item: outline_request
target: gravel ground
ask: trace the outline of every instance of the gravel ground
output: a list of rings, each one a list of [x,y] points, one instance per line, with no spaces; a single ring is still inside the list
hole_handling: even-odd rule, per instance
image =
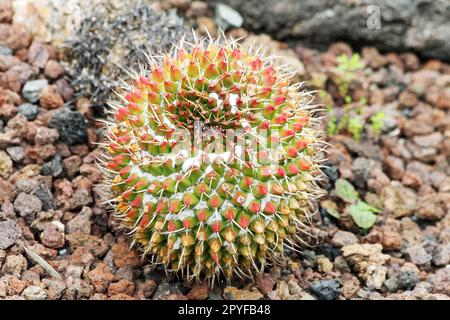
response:
[[[88,98],[74,99],[74,91],[64,77],[64,69],[58,61],[55,48],[33,40],[30,33],[21,26],[10,24],[12,12],[0,7],[0,299],[318,299],[450,299],[450,66],[437,60],[421,61],[411,53],[395,53],[381,54],[374,48],[363,48],[361,54],[366,67],[350,84],[349,93],[353,101],[359,101],[361,96],[367,97],[367,108],[381,108],[387,116],[381,137],[363,133],[361,141],[356,143],[347,133],[332,136],[325,188],[330,191],[326,198],[342,211],[340,219],[333,218],[324,208],[316,216],[319,242],[315,247],[305,249],[301,254],[289,253],[282,266],[275,267],[252,280],[234,279],[231,284],[221,283],[212,290],[207,283],[187,283],[150,266],[129,248],[128,238],[115,228],[115,222],[101,202],[104,189],[98,185],[102,175],[95,164],[99,127],[95,122]],[[272,51],[285,53],[287,62],[296,66],[298,80],[308,80],[314,89],[324,89],[329,92],[334,105],[342,107],[344,97],[338,92],[335,72],[338,57],[341,53],[352,54],[352,49],[344,43],[333,44],[325,53],[302,47],[287,49],[285,44],[272,41],[268,36],[258,36],[257,40]],[[366,233],[359,230],[336,197],[335,182],[340,178],[348,180],[366,202],[380,209],[374,226]],[[215,23],[206,7],[198,1],[172,1],[200,28],[207,26],[214,31]],[[232,30],[235,36],[248,34],[244,29]]]

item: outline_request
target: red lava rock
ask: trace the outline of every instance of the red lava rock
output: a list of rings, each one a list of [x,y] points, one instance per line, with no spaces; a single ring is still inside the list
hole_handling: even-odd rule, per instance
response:
[[[80,156],[80,157],[84,157],[85,156],[89,153],[89,149],[87,145],[83,144],[77,144],[79,145],[70,146],[70,149],[72,154],[76,154]]]
[[[55,182],[56,196],[56,198],[55,196],[57,208],[58,207],[65,210],[69,209],[70,205],[70,199],[72,198],[74,190],[72,184],[68,180],[64,179],[65,180],[59,180]]]
[[[14,14],[12,6],[12,0],[3,0],[1,1],[0,2],[0,23],[11,23],[13,19],[13,14]]]
[[[88,247],[77,247],[70,257],[70,261],[72,264],[79,265],[84,265],[82,266],[90,265],[94,261],[94,257]]]
[[[357,293],[360,289],[360,282],[358,278],[348,273],[347,273],[342,276],[342,287],[341,291],[343,296],[347,299],[351,299],[355,297]]]
[[[60,229],[55,223],[48,223],[45,228],[41,234],[40,238],[42,243],[43,244],[47,247],[55,249],[59,249],[63,247],[65,243],[65,239],[64,234]]]
[[[42,283],[45,285],[45,289],[47,296],[48,300],[57,300],[61,298],[63,294],[67,287],[64,281],[58,280],[46,279],[42,279]]]
[[[209,9],[207,3],[200,1],[192,1],[188,10],[186,13],[186,16],[195,18],[203,16],[208,16]]]
[[[90,219],[92,215],[92,209],[89,207],[84,206],[86,207],[83,207],[80,213],[76,215],[73,219],[68,222],[66,226],[66,231],[68,234],[73,233],[77,231],[87,234],[91,234],[91,224]]]
[[[143,298],[149,299],[154,293],[157,287],[157,283],[152,279],[148,279],[143,282],[139,282],[137,283],[138,289],[137,287],[138,294],[142,295]]]
[[[64,99],[65,101],[69,101],[73,99],[74,94],[74,90],[73,89],[67,81],[63,78],[59,79],[54,83],[59,93]]]
[[[343,42],[337,42],[330,45],[330,46],[327,51],[327,53],[329,53],[335,56],[338,56],[344,54],[348,56],[351,56],[353,53],[353,51],[351,47],[347,44]]]
[[[422,180],[420,176],[414,172],[410,171],[406,171],[403,176],[402,180],[402,184],[409,187],[418,189],[419,188],[420,188],[422,184]]]
[[[87,118],[92,118],[93,116],[93,110],[92,105],[89,99],[85,97],[82,97],[77,100],[76,105],[77,111],[84,115]]]
[[[130,250],[130,249],[128,244],[123,242],[116,244],[112,246],[112,251],[114,263],[118,268],[128,265],[132,267],[136,267],[140,265],[141,264],[141,260],[134,250]]]
[[[404,163],[402,159],[397,157],[391,156],[389,156],[385,158],[384,163],[386,170],[390,177],[394,180],[401,180],[403,176],[405,168],[404,167]]]
[[[54,145],[52,144],[45,144],[47,145],[39,146],[38,145],[37,149],[40,160],[44,160],[44,161],[52,159],[56,154],[56,149]]]
[[[46,46],[40,42],[38,41],[34,41],[29,49],[28,56],[28,60],[30,64],[39,68],[44,68],[50,56],[50,54]]]
[[[436,107],[443,109],[450,109],[450,89],[448,88],[444,88],[446,89],[441,90],[437,96],[436,101],[435,103]]]
[[[430,277],[431,282],[433,285],[433,292],[436,293],[442,293],[448,295],[450,295],[450,268],[446,267],[448,268],[443,268],[438,270],[435,274]]]
[[[413,71],[419,69],[420,65],[420,62],[418,58],[415,54],[407,52],[408,53],[401,53],[399,56],[402,61],[403,61],[405,68],[405,70],[409,71]]]
[[[272,291],[275,284],[275,282],[273,278],[270,274],[267,273],[263,274],[257,274],[255,278],[255,283],[260,292],[267,296],[268,293]]]
[[[8,283],[9,294],[12,295],[20,295],[23,291],[28,285],[27,281],[23,281],[14,276],[9,278]]]
[[[0,204],[4,204],[6,202],[11,202],[14,197],[15,193],[15,190],[13,185],[7,181],[0,177],[0,190],[2,190],[2,192],[0,192]]]
[[[101,293],[105,292],[108,287],[110,283],[114,279],[114,275],[112,274],[110,269],[107,265],[103,263],[99,263],[95,268],[87,273],[87,275],[89,279],[93,285],[96,291],[97,292]]]
[[[365,62],[368,65],[374,69],[378,69],[385,65],[387,62],[386,58],[380,54],[378,50],[374,47],[366,47],[362,49],[362,58]]]
[[[38,127],[36,131],[35,139],[35,143],[41,145],[52,144],[59,138],[59,134],[57,130],[45,127]]]
[[[419,218],[427,220],[440,220],[446,215],[447,211],[447,207],[448,203],[444,201],[444,200],[440,195],[432,194],[427,196],[420,198],[418,207],[415,215]]]
[[[208,283],[206,282],[202,282],[200,283],[196,283],[192,288],[187,295],[186,295],[189,300],[204,300],[208,298],[209,296],[210,291],[210,287]]]
[[[433,257],[429,254],[427,252],[421,244],[414,244],[416,245],[409,246],[406,250],[406,256],[408,257],[411,262],[417,265],[424,265],[430,262],[432,258]]]
[[[63,298],[72,300],[79,299],[79,300],[88,299],[93,295],[94,291],[92,286],[88,284],[85,280],[79,279],[68,278],[66,281],[67,287],[67,289],[65,290]]]
[[[41,211],[42,207],[42,203],[40,199],[33,195],[29,195],[22,192],[16,198],[14,202],[14,206],[21,216],[26,218],[28,222],[29,221],[33,220],[37,212]]]
[[[59,78],[64,75],[64,67],[56,61],[54,60],[49,60],[46,64],[44,70],[44,75],[49,78],[54,80]]]
[[[332,244],[338,247],[355,244],[359,242],[358,239],[353,233],[339,230],[334,235],[332,239]]]
[[[103,178],[103,175],[96,164],[84,164],[78,169],[80,169],[80,173],[84,176],[86,176],[89,180],[93,182],[93,183],[98,182]]]
[[[17,57],[10,55],[0,55],[0,71],[4,72],[8,70],[12,67],[21,63],[20,59],[17,58]]]
[[[433,132],[433,133],[426,135],[414,136],[413,139],[414,143],[422,147],[438,147],[444,138],[440,132]]]
[[[17,108],[13,105],[8,103],[3,105],[2,106],[0,109],[0,116],[5,119],[8,120],[14,117],[17,113]]]
[[[0,79],[0,83],[4,88],[9,89],[17,93],[21,91],[23,85],[36,73],[28,64],[21,63],[12,67],[6,72],[1,75]]]
[[[39,243],[37,243],[29,247],[31,250],[43,258],[48,260],[52,260],[56,258],[58,254],[58,251],[54,249],[52,249],[45,247],[41,244]]]
[[[24,25],[16,24],[12,25],[6,24],[0,24],[0,41],[7,45],[11,49],[15,51],[21,49],[28,48],[31,42],[32,38],[31,34]]]
[[[74,250],[79,247],[90,247],[91,251],[94,256],[100,256],[104,255],[107,251],[108,247],[104,241],[100,238],[96,236],[92,235],[85,234],[78,231],[71,234],[66,234],[66,240],[70,248]]]
[[[41,92],[40,99],[39,99],[41,107],[48,109],[55,109],[63,106],[64,102],[63,98],[62,97],[59,93],[57,89],[54,85],[49,85]]]
[[[397,232],[390,230],[387,229],[382,231],[382,244],[384,249],[387,250],[398,250],[402,248],[403,241],[401,235]]]
[[[125,294],[131,296],[132,296],[135,290],[135,283],[131,281],[125,280],[120,280],[119,282],[115,283],[111,283],[108,288],[108,294],[109,296],[113,296],[121,294]]]
[[[79,176],[72,181],[75,191],[70,202],[70,209],[76,209],[91,204],[93,200],[91,194],[92,186],[92,182],[88,179],[82,176]]]
[[[404,107],[408,107],[411,108],[415,106],[418,102],[418,99],[415,93],[408,91],[404,91],[400,94],[399,99],[399,104]]]
[[[27,261],[22,255],[18,254],[16,255],[12,254],[7,256],[2,266],[1,270],[3,274],[9,274],[11,275],[19,278],[22,272],[23,271],[27,269]]]
[[[68,157],[63,160],[64,168],[65,166],[66,173],[69,178],[73,177],[79,172],[82,161],[80,157],[81,156],[75,155]]]

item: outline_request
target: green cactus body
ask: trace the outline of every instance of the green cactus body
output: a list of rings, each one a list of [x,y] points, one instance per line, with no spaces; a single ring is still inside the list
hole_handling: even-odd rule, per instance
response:
[[[251,270],[260,270],[283,254],[286,248],[294,249],[310,232],[309,221],[315,207],[313,200],[322,193],[317,181],[320,176],[323,147],[314,106],[310,105],[311,94],[299,91],[299,84],[290,85],[287,73],[271,64],[271,59],[243,50],[233,41],[223,42],[207,40],[178,47],[159,60],[150,57],[148,72],[137,75],[135,82],[127,87],[121,101],[112,104],[114,118],[107,128],[107,159],[103,163],[112,188],[114,208],[123,225],[132,230],[133,243],[138,244],[144,254],[152,256],[154,262],[165,265],[167,270],[186,274],[190,278],[212,278],[221,273],[229,280],[233,273],[251,275]]]

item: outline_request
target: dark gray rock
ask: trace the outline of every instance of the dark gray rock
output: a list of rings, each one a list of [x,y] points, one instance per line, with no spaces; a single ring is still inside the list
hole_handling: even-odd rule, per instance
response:
[[[21,229],[14,220],[6,220],[8,221],[4,221],[0,222],[0,250],[6,249],[7,248],[15,243],[16,239],[20,237],[22,233]]]
[[[37,197],[41,200],[43,208],[43,210],[47,210],[54,209],[55,207],[55,202],[51,191],[46,184],[40,184],[37,188],[35,192],[36,197]]]
[[[50,122],[50,126],[57,129],[59,133],[61,141],[71,145],[87,142],[87,128],[85,119],[82,114],[76,111],[72,111],[67,108],[63,108],[54,113]]]
[[[40,199],[33,195],[31,195],[21,192],[23,193],[19,193],[14,202],[14,208],[19,212],[20,216],[24,217],[29,222],[33,221],[35,217],[36,213],[42,210],[42,203]]]
[[[14,162],[22,162],[25,157],[25,151],[23,147],[19,146],[14,146],[6,149],[6,150],[8,154]]]
[[[44,164],[41,168],[40,174],[44,175],[51,176],[55,178],[59,178],[63,176],[64,174],[64,169],[62,161],[60,156],[58,154],[55,158],[48,162],[44,163]]]
[[[309,288],[311,292],[312,293],[322,300],[334,300],[338,298],[341,292],[341,284],[338,279],[334,279],[332,280],[326,280],[316,281],[311,284]]]
[[[437,266],[445,266],[449,264],[450,262],[450,243],[445,243],[447,244],[442,244],[438,245],[433,255],[433,264]]]
[[[416,284],[420,282],[420,280],[417,273],[413,270],[405,270],[400,272],[398,276],[398,288],[401,289],[405,289],[410,290],[414,288]]]
[[[387,291],[391,293],[396,292],[399,286],[399,280],[397,276],[395,275],[393,275],[384,282],[384,286],[386,287]]]
[[[365,0],[357,1],[337,0],[333,1],[321,0],[246,0],[208,0],[210,4],[225,3],[237,10],[244,17],[244,28],[249,30],[268,33],[279,39],[298,39],[320,47],[323,47],[337,40],[343,40],[374,45],[383,50],[414,50],[424,57],[436,58],[450,60],[450,2],[446,0],[400,0],[396,1],[376,0]]]
[[[39,113],[39,109],[38,106],[30,103],[24,103],[18,106],[18,112],[22,114],[29,120],[34,120],[38,114]]]

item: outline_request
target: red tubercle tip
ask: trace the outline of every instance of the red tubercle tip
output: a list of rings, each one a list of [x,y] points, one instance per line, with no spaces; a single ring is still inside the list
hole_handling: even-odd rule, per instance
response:
[[[287,150],[287,153],[289,157],[294,158],[297,156],[298,152],[298,150],[297,149],[293,147],[289,147]]]
[[[271,214],[271,215],[275,214],[276,210],[276,206],[272,203],[271,202],[267,202],[265,206],[264,211],[267,214]]]
[[[285,168],[280,167],[278,168],[277,169],[277,176],[282,177],[284,177],[286,173],[284,169]]]
[[[274,103],[274,104],[278,106],[282,104],[286,101],[286,97],[282,96],[277,96],[276,98],[275,96]]]
[[[207,216],[206,213],[205,209],[201,209],[201,210],[198,215],[198,217],[197,217],[199,221],[203,222],[206,221]]]
[[[246,229],[249,226],[250,222],[249,218],[245,217],[246,216],[241,216],[239,220],[239,224],[242,228]]]
[[[228,208],[225,215],[227,220],[230,221],[234,219],[235,218],[235,214],[231,208]]]
[[[167,226],[167,230],[170,232],[172,232],[176,230],[176,223],[173,221],[169,221]]]
[[[258,190],[260,194],[264,196],[267,195],[268,191],[268,189],[266,185],[262,184],[261,183],[258,187]]]
[[[215,221],[211,226],[212,231],[216,233],[220,232],[221,227],[220,222],[221,221]]]
[[[274,122],[277,124],[284,125],[287,121],[287,117],[283,114],[280,115],[276,117],[275,116]]]
[[[262,60],[258,58],[257,58],[250,63],[250,64],[253,70],[255,71],[259,70],[262,66]]]
[[[306,171],[310,169],[310,164],[308,162],[304,161],[300,161],[300,168],[302,171]]]
[[[150,221],[150,219],[147,215],[143,215],[142,219],[141,217],[140,226],[142,228],[146,228],[148,225]]]
[[[127,107],[122,107],[117,111],[116,116],[115,114],[117,120],[122,122],[127,120],[130,114],[129,115],[129,111]]]
[[[250,206],[250,209],[252,213],[258,213],[261,209],[261,205],[257,202],[252,202]]]

